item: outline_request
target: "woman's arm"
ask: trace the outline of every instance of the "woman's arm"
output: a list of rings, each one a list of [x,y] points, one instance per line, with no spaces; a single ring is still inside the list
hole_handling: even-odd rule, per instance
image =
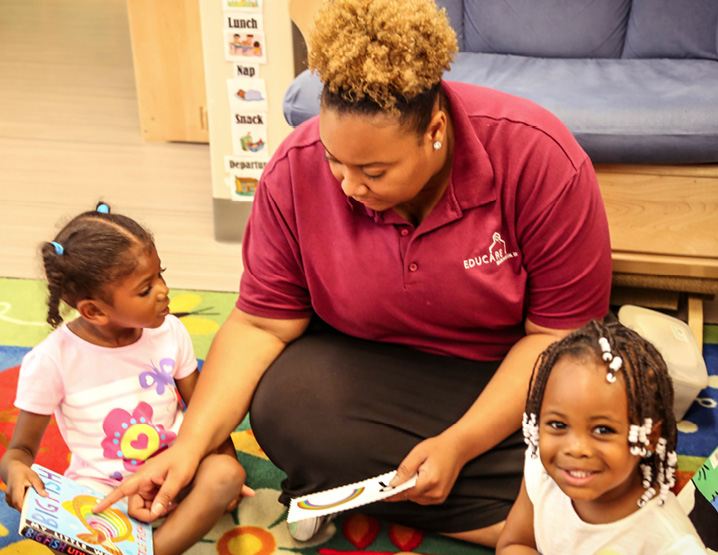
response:
[[[525,482],[522,481],[520,492],[507,518],[505,526],[498,540],[496,551],[497,555],[534,555],[538,554],[535,538],[533,519],[533,506],[527,492]]]
[[[20,411],[13,434],[6,452],[0,461],[0,477],[7,487],[6,500],[11,507],[20,510],[28,487],[32,486],[43,496],[45,495],[44,484],[37,474],[30,468],[36,457],[43,436],[51,417],[50,415],[41,415],[24,411]]]
[[[525,326],[527,334],[512,347],[484,390],[462,418],[442,433],[418,444],[401,463],[393,485],[398,485],[418,471],[419,476],[415,487],[406,491],[402,499],[408,499],[421,504],[432,504],[444,502],[464,465],[470,460],[489,450],[520,428],[530,376],[535,362],[542,351],[552,343],[574,330],[551,329],[539,326],[527,320]]]
[[[152,512],[160,516],[182,487],[190,482],[201,459],[227,439],[246,414],[256,387],[263,374],[288,343],[302,335],[308,326],[309,318],[284,320],[256,317],[235,308],[215,336],[191,397],[178,437],[172,447],[148,461],[132,476],[128,478],[92,510],[99,512],[124,496],[151,489],[156,490]]]

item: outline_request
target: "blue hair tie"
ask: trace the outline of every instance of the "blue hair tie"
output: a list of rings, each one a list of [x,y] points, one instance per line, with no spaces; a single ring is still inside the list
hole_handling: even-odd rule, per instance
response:
[[[50,243],[54,246],[56,254],[60,256],[64,255],[64,250],[63,246],[60,243],[53,241]]]
[[[95,210],[99,213],[108,214],[110,210],[108,205],[104,203],[100,203]]]

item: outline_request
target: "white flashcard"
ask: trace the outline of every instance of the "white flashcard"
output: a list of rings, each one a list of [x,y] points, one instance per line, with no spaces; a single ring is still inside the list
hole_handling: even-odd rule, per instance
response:
[[[239,77],[227,80],[230,111],[243,113],[260,112],[268,112],[268,107],[265,80],[260,78]]]
[[[287,520],[289,523],[312,517],[323,516],[347,510],[385,499],[413,487],[416,483],[417,476],[415,475],[401,485],[394,487],[388,485],[397,472],[393,471],[363,481],[323,491],[292,499],[290,503]]]
[[[222,0],[224,9],[235,9],[239,11],[252,13],[257,12],[261,13],[262,10],[263,0]]]
[[[268,162],[268,158],[260,159],[231,156],[224,156],[225,166],[225,170],[229,175],[228,185],[230,188],[232,200],[246,201],[254,198],[255,191],[263,170]]]
[[[233,64],[234,68],[234,75],[238,77],[248,77],[250,78],[259,77],[259,64],[254,63],[240,62],[236,62]]]
[[[225,59],[229,61],[242,62],[246,61],[261,64],[266,63],[266,48],[265,37],[263,32],[232,29],[224,29],[224,43]]]

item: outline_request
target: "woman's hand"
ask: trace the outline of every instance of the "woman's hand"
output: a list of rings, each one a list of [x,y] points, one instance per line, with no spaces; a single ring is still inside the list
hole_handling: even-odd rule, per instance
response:
[[[157,490],[147,489],[145,491],[128,496],[128,515],[142,522],[150,523],[159,518],[166,516],[177,505],[171,504],[164,513],[160,515],[156,515],[152,513],[152,504]]]
[[[183,487],[190,483],[195,474],[202,455],[190,445],[186,446],[178,439],[176,443],[163,452],[147,461],[141,466],[135,474],[127,478],[92,509],[93,513],[99,513],[126,496],[140,496],[142,503],[135,497],[133,501],[135,509],[139,511],[143,506],[145,511],[143,520],[151,522],[165,515],[171,508],[171,503]]]
[[[18,461],[14,461],[8,465],[6,489],[5,495],[6,503],[11,507],[21,512],[26,492],[29,487],[34,487],[41,496],[45,497],[46,495],[44,484],[36,472],[24,463]]]
[[[389,501],[401,501],[408,500],[422,505],[439,504],[445,501],[454,485],[461,469],[465,463],[452,441],[442,434],[425,440],[414,447],[404,459],[397,470],[397,474],[389,485],[396,486],[404,482],[417,472],[417,481],[414,487],[387,499]]]

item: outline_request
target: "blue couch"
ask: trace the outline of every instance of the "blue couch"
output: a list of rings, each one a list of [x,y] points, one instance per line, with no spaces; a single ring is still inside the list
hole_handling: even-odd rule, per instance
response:
[[[484,85],[530,99],[554,112],[568,127],[595,163],[673,164],[718,162],[718,0],[437,0],[445,9],[457,34],[460,52],[446,79]],[[284,97],[284,116],[293,127],[318,113],[321,82],[307,70],[297,76]]]

